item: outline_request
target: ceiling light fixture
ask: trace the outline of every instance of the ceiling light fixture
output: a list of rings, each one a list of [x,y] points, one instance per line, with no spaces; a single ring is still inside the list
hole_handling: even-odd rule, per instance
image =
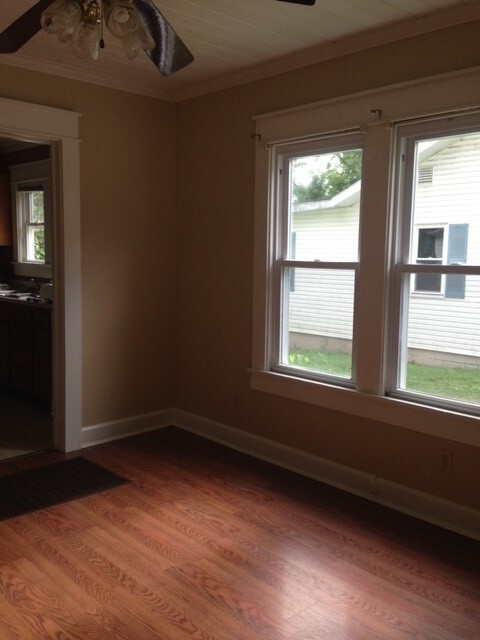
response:
[[[194,56],[159,10],[156,4],[158,0],[36,0],[34,4],[0,33],[0,54],[14,54],[35,36],[41,29],[57,36],[60,42],[68,44],[77,56],[98,59],[100,50],[104,46],[103,35],[105,26],[112,35],[121,40],[125,52],[128,58],[134,58],[140,51],[144,51],[163,76],[169,76],[179,71],[193,62]],[[281,0],[281,2],[313,6],[316,0]]]
[[[132,0],[57,0],[41,14],[41,26],[47,33],[56,34],[61,43],[68,43],[75,55],[82,58],[90,57],[94,59],[98,59],[100,49],[104,48],[103,33],[105,25],[110,33],[121,41],[126,55],[130,59],[136,57],[141,50],[148,52],[154,50],[155,44]]]

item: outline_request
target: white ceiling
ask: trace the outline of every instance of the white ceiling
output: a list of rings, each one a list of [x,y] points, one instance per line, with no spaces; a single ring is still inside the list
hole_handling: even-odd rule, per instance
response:
[[[106,48],[101,52],[99,61],[78,59],[53,36],[40,32],[15,54],[0,55],[0,63],[36,70],[167,100],[179,100],[264,77],[364,47],[376,45],[386,41],[480,18],[480,0],[318,0],[313,7],[289,4],[275,0],[154,0],[163,14],[194,54],[195,62],[169,78],[162,77],[144,53],[133,61],[126,58],[118,41],[106,34]],[[0,32],[34,4],[35,0],[16,0],[0,3]]]

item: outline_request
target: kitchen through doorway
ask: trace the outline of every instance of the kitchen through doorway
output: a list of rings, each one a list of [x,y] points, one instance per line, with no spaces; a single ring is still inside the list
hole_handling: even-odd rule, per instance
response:
[[[0,97],[0,137],[49,145],[53,203],[53,235],[55,239],[52,258],[54,285],[54,298],[52,324],[54,328],[52,332],[53,414],[53,449],[64,452],[78,451],[82,446],[83,425],[82,416],[83,404],[82,381],[82,293],[81,268],[80,146],[80,112]]]
[[[48,301],[40,296],[45,284],[53,283],[51,268],[42,270],[47,259],[44,246],[48,242],[48,261],[54,253],[51,243],[52,198],[42,192],[51,185],[50,181],[42,183],[34,173],[38,167],[46,167],[46,175],[50,175],[50,146],[0,136],[0,461],[53,449],[52,370],[52,336],[53,294]],[[14,213],[16,205],[16,189],[12,187],[14,173],[33,168],[33,174],[22,183],[21,199],[26,206],[20,221]],[[26,258],[19,255],[20,234],[26,230],[30,236],[24,242],[25,251],[31,252],[23,269],[18,267],[19,261]]]

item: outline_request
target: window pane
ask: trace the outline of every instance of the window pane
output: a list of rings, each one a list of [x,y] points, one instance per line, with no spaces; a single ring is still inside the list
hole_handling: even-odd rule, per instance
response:
[[[406,336],[403,355],[400,388],[406,390],[442,398],[480,404],[480,276],[469,275],[465,277],[465,298],[461,300],[461,307],[458,299],[432,298],[427,300],[410,293],[405,319]]]
[[[417,274],[415,278],[415,291],[420,292],[431,292],[435,293],[437,292],[441,292],[442,275],[438,274],[427,274],[423,273],[421,274]],[[418,263],[422,263],[420,260]]]
[[[45,261],[45,245],[44,226],[31,226],[27,228],[27,254],[26,259],[29,261]]]
[[[443,255],[443,228],[419,228],[418,253],[418,259],[423,259],[440,258],[439,262],[441,263],[441,259]]]
[[[18,190],[18,205],[22,213],[25,223],[44,224],[44,193],[43,189],[36,188],[34,189],[22,188]]]
[[[359,217],[362,153],[359,149],[298,157],[290,160],[289,242],[287,257],[294,260],[343,261],[356,261],[358,257]]]
[[[478,228],[480,209],[480,133],[476,132],[419,141],[416,143],[415,156],[416,173],[414,182],[415,186],[412,207],[413,218],[410,263],[427,261],[431,264],[441,263],[446,264],[480,264],[480,254],[477,247],[477,240]],[[429,179],[425,179],[427,168]]]
[[[31,205],[30,209],[31,215],[30,222],[35,223],[44,223],[44,195],[43,190],[36,190],[31,192],[30,196],[31,200]]]
[[[350,270],[331,270],[288,268],[284,270],[284,302],[282,344],[280,363],[309,371],[350,378],[352,374],[352,341],[354,286],[354,272]]]
[[[44,192],[42,188],[33,188],[21,187],[17,193],[17,202],[19,215],[21,222],[21,228],[20,232],[23,237],[21,241],[21,260],[28,262],[45,262],[45,222],[44,199]]]
[[[442,265],[467,265],[480,263],[480,133],[475,132],[417,141],[415,148],[415,169],[412,205],[412,226],[410,250],[410,263],[438,267],[436,272],[404,274],[399,369],[398,389],[442,399],[480,404],[480,277],[472,274],[442,273]]]

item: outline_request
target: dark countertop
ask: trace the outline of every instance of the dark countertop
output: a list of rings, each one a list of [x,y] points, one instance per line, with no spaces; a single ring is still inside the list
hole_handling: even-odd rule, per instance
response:
[[[30,294],[26,293],[19,296],[18,294],[13,296],[7,295],[2,295],[0,291],[0,303],[6,303],[16,305],[20,305],[27,306],[31,308],[35,308],[48,310],[52,310],[52,302],[40,298],[36,298]]]

